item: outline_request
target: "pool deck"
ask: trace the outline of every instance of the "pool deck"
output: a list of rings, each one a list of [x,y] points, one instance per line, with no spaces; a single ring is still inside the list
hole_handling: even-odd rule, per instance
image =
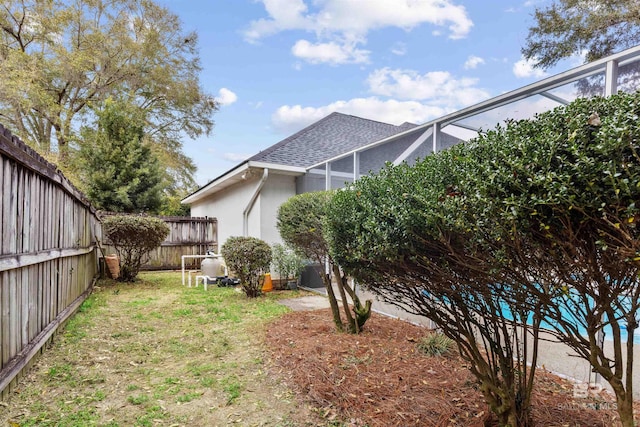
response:
[[[570,348],[563,343],[555,342],[552,334],[545,334],[539,342],[538,367],[579,383],[594,383],[599,382],[604,388],[611,390],[607,382],[601,379],[597,381],[596,375],[592,371],[588,362],[580,357]],[[363,300],[370,299],[374,301],[372,310],[381,314],[400,319],[429,328],[435,327],[430,320],[422,316],[412,315],[390,304],[382,302],[374,295],[358,288],[358,295]],[[294,310],[309,310],[329,307],[328,302],[324,293],[324,289],[308,289],[321,295],[299,298],[300,302],[290,302],[284,303]],[[640,399],[640,345],[634,345],[634,367],[633,379],[634,399]],[[605,354],[613,355],[612,343],[605,340]]]

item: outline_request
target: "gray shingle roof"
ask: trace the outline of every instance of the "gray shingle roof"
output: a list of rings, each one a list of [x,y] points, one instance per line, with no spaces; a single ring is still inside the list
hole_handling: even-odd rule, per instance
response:
[[[291,136],[260,152],[248,159],[250,161],[257,161],[292,166],[307,167],[398,133],[408,130],[418,125],[407,123],[398,126],[334,112]]]

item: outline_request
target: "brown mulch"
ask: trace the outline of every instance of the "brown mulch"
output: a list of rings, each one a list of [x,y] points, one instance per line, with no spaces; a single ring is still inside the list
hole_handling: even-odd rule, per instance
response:
[[[417,350],[416,342],[430,331],[400,320],[391,319],[374,313],[360,336],[334,332],[330,310],[291,312],[270,325],[267,334],[267,345],[272,353],[273,369],[280,374],[294,391],[317,407],[326,419],[344,420],[351,426],[385,427],[396,426],[477,426],[494,425],[494,421],[473,377],[469,372],[464,361],[457,356],[430,357]],[[610,396],[603,394],[597,398],[573,399],[573,384],[539,369],[533,403],[533,417],[536,426],[615,426],[618,418]]]

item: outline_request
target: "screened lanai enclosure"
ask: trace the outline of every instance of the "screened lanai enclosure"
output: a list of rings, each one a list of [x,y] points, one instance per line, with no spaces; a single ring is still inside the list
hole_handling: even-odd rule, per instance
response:
[[[306,170],[306,174],[297,179],[297,193],[342,188],[363,176],[380,171],[387,162],[398,164],[405,162],[412,165],[418,159],[466,141],[507,121],[531,118],[538,114],[569,103],[581,97],[607,96],[622,92],[634,92],[640,90],[640,45],[625,51],[570,70],[414,127],[403,132],[313,165]],[[538,362],[550,371],[560,373],[576,380],[591,383],[594,378],[588,362],[574,357],[565,357],[570,351],[560,343],[544,341],[541,345]],[[428,321],[405,313],[377,299],[374,303],[375,310],[432,327]],[[376,296],[359,287],[358,292],[362,300]],[[634,376],[634,390],[640,390],[640,377]],[[640,360],[640,349],[636,349],[635,361]],[[635,397],[640,399],[640,392],[636,391]],[[595,375],[595,383],[601,380]]]
[[[309,167],[306,174],[297,180],[297,193],[340,188],[364,175],[379,172],[387,162],[398,164],[404,161],[411,164],[418,159],[461,142],[467,141],[482,132],[508,120],[518,120],[533,117],[537,114],[571,102],[580,97],[606,96],[621,92],[634,92],[640,89],[640,45],[625,51],[579,67],[510,92],[436,119],[408,130]]]

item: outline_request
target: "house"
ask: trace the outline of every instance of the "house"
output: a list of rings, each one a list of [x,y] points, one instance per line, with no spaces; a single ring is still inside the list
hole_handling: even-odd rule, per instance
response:
[[[302,192],[341,187],[365,174],[378,171],[387,161],[398,164],[405,161],[410,164],[416,160],[470,138],[507,120],[525,119],[585,96],[609,96],[619,91],[632,92],[640,89],[640,45],[566,71],[419,125],[406,124],[395,126],[336,113],[329,116],[247,160],[187,197],[183,202],[191,204],[193,216],[217,216],[219,221],[219,241],[223,242],[228,236],[245,234],[259,237],[271,243],[280,240],[275,225],[276,208],[290,196]],[[563,344],[544,340],[539,351],[537,363],[547,369],[590,384],[594,381],[588,362],[572,357],[559,357],[573,352]],[[375,301],[375,309],[389,315],[421,323],[425,322],[424,318],[415,317],[393,305]],[[373,297],[367,290],[359,287],[358,292],[361,300]],[[635,391],[640,389],[640,377],[633,377]],[[611,344],[605,341],[605,350],[610,354]],[[601,382],[596,375],[595,382]]]
[[[250,236],[257,237],[271,244],[282,241],[276,227],[276,218],[278,207],[291,196],[305,192],[326,189],[326,180],[324,170],[318,173],[313,166],[393,136],[406,134],[404,146],[408,146],[416,138],[410,131],[418,125],[406,123],[399,126],[334,112],[300,131],[247,159],[186,197],[182,202],[191,206],[191,215],[199,217],[216,217],[218,222],[218,241],[221,246],[230,236]],[[345,182],[353,180],[353,165],[335,165],[332,177],[332,188],[343,187]],[[363,161],[360,170],[376,170],[393,154],[387,150]]]
[[[191,205],[192,216],[212,216],[218,219],[219,241],[222,245],[229,236],[239,235],[259,237],[271,244],[281,241],[276,226],[276,215],[278,207],[291,196],[310,191],[340,188],[362,176],[382,169],[387,161],[396,164],[403,162],[411,164],[416,160],[476,136],[483,129],[489,129],[506,120],[517,120],[532,117],[536,114],[569,103],[579,97],[598,95],[608,96],[619,91],[633,91],[639,89],[640,45],[627,50],[575,68],[419,125],[408,123],[397,126],[339,113],[333,113],[317,122],[246,160],[185,198],[182,202]]]

